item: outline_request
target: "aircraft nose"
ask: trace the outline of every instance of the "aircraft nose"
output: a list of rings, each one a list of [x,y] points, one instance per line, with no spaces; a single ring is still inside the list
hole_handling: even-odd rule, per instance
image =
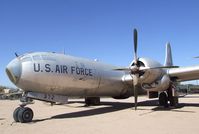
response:
[[[13,60],[7,65],[6,70],[6,72],[10,80],[15,84],[17,84],[21,76],[21,71],[22,67],[21,69],[21,63],[19,59],[17,58]]]

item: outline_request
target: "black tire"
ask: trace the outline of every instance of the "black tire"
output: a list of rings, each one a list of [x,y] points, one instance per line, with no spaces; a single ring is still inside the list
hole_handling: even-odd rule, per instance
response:
[[[169,99],[170,103],[170,106],[176,107],[178,105],[179,101],[178,102],[178,97],[171,96],[173,97]]]
[[[100,97],[86,97],[85,100],[86,106],[91,106],[100,105]]]
[[[166,109],[169,105],[168,104],[168,97],[166,92],[161,92],[159,95],[159,104],[160,106],[164,106]]]
[[[19,110],[20,112],[21,107],[17,107],[14,111],[13,114],[13,118],[15,122],[19,122],[18,116]]]
[[[178,97],[173,95],[173,91],[176,92],[175,89],[169,88],[167,92],[168,96],[168,101],[170,102],[170,106],[176,107],[178,104]],[[174,94],[175,94],[175,93],[174,92]]]
[[[21,108],[18,113],[18,118],[21,123],[26,123],[31,122],[33,117],[33,113],[32,109],[31,109],[27,107],[23,108]]]

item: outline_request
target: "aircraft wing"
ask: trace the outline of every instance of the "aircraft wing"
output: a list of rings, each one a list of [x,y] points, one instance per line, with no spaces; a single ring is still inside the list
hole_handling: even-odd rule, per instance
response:
[[[167,70],[169,71],[167,72],[171,79],[173,79],[179,82],[184,81],[192,80],[196,80],[199,79],[199,66],[193,66],[189,67],[183,67],[171,69]]]

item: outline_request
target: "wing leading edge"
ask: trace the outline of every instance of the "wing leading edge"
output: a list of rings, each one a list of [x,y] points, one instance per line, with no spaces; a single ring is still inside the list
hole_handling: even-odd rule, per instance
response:
[[[170,77],[175,80],[179,82],[184,81],[192,80],[196,80],[199,79],[199,66],[194,66],[190,67],[183,67],[179,68],[169,69],[168,72],[167,72]]]

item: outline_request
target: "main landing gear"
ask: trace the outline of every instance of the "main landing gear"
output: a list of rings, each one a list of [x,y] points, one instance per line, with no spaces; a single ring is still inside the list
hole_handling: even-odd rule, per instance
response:
[[[100,97],[85,97],[85,106],[93,106],[100,105]]]
[[[177,94],[175,88],[175,87],[176,86],[172,85],[167,89],[168,90],[160,93],[159,94],[159,105],[161,106],[165,106],[163,107],[168,108],[170,106],[176,107],[178,104],[178,99]]]

